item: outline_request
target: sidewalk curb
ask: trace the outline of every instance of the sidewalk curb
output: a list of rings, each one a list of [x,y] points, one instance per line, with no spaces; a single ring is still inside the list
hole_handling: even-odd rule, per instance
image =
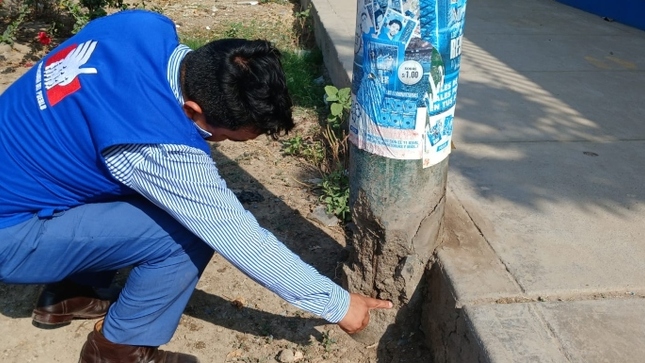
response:
[[[564,362],[568,361],[559,343],[542,316],[537,303],[525,297],[521,288],[499,259],[453,191],[448,189],[446,195],[446,212],[444,218],[446,237],[437,251],[437,261],[431,268],[428,291],[422,318],[422,324],[428,347],[432,350],[434,362],[483,362],[508,363],[532,361],[539,362]]]
[[[350,87],[351,83],[353,63],[353,42],[347,45],[347,34],[354,34],[355,23],[349,24],[337,21],[338,17],[335,9],[338,6],[332,6],[328,0],[300,0],[303,9],[311,8],[311,14],[314,24],[314,32],[317,44],[323,55],[325,67],[327,68],[332,84],[339,88]],[[345,6],[353,12],[355,12],[355,3],[352,1],[347,1]],[[327,29],[341,28],[334,33]],[[347,51],[350,46],[351,51]]]

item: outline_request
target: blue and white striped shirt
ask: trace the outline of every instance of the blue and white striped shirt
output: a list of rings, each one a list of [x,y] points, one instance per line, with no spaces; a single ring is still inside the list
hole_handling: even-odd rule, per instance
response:
[[[322,317],[331,323],[338,323],[349,310],[349,293],[307,264],[289,250],[271,233],[260,226],[251,213],[245,210],[220,176],[213,159],[202,150],[182,145],[156,144],[116,145],[105,150],[103,154],[110,172],[116,179],[139,193],[166,211],[245,274],[295,306]],[[168,67],[168,80],[179,103],[184,105],[179,85],[179,65],[190,49],[182,45],[177,48],[171,57]],[[205,137],[211,136],[205,131],[200,129],[200,133]]]

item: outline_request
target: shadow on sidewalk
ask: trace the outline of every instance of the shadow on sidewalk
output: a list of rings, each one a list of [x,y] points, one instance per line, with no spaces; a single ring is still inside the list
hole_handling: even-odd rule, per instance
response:
[[[497,3],[486,1],[468,3],[465,37],[468,41],[463,53],[456,112],[459,137],[470,147],[461,149],[459,143],[451,158],[451,173],[457,173],[466,178],[475,192],[484,200],[501,198],[520,206],[539,211],[544,203],[569,203],[582,210],[601,209],[618,216],[628,215],[634,206],[645,201],[645,195],[638,190],[645,173],[634,167],[630,160],[642,160],[645,134],[645,110],[640,106],[644,80],[642,55],[645,48],[645,33],[551,1],[532,1],[531,6],[505,1]]]

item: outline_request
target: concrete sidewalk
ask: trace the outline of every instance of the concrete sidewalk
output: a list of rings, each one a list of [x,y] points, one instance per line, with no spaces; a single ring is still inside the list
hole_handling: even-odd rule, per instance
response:
[[[439,261],[432,273],[431,299],[435,309],[427,314],[426,331],[437,362],[645,362],[645,186],[645,32],[548,0],[469,0],[466,13],[466,26],[455,123],[455,149],[450,157],[446,227],[450,237],[438,253]],[[311,0],[317,22],[317,35],[334,83],[340,86],[349,86],[353,53],[356,0]]]

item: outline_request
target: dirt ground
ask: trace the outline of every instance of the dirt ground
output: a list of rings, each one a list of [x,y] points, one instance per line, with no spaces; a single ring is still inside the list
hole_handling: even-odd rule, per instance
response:
[[[241,273],[217,254],[208,267],[199,283],[171,342],[161,348],[197,355],[202,362],[338,362],[343,363],[386,362],[378,357],[377,346],[366,346],[355,341],[337,327],[291,306]],[[326,226],[309,216],[319,204],[311,183],[321,176],[300,161],[281,154],[281,143],[263,137],[246,143],[213,143],[213,155],[224,178],[260,223],[306,261],[339,283],[340,264],[347,257],[345,232],[342,225]],[[92,330],[93,321],[75,321],[71,325],[54,330],[41,330],[32,326],[30,315],[41,286],[0,285],[0,362],[75,362],[88,333]],[[191,0],[170,1],[161,0],[145,3],[160,8],[179,25],[180,32],[208,32],[209,27],[236,19],[270,16],[287,24],[292,23],[296,5],[288,3],[274,3],[249,5],[230,0],[195,1]],[[38,44],[18,41],[12,48],[0,43],[0,93],[45,53]],[[294,134],[305,133],[317,123],[315,117],[296,114],[297,128]],[[47,24],[27,24],[33,34],[46,29]],[[423,362],[419,352],[410,352],[412,358],[399,361]]]

